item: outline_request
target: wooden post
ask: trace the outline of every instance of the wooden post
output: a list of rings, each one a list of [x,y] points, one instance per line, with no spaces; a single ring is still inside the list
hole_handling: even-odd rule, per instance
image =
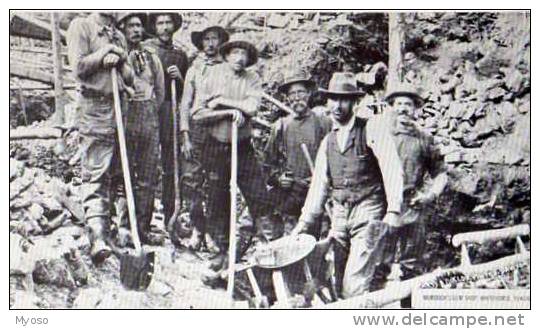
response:
[[[388,54],[389,58],[387,87],[390,86],[394,86],[398,83],[402,81],[402,41],[404,36],[402,27],[400,25],[402,21],[400,18],[402,13],[394,12],[389,12],[389,50]]]
[[[64,101],[63,76],[63,71],[62,48],[60,31],[59,26],[58,13],[54,11],[51,15],[52,46],[53,52],[54,76],[55,107],[55,113],[56,123],[61,125],[64,124],[65,119],[64,110]]]

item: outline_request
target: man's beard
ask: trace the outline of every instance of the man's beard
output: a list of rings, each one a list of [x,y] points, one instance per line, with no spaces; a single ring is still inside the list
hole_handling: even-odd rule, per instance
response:
[[[302,114],[306,112],[308,108],[308,106],[307,101],[299,100],[301,101],[296,101],[291,104],[292,109],[298,114]]]
[[[159,34],[158,33],[158,38],[163,42],[167,43],[172,41],[172,33],[168,32],[163,32]]]

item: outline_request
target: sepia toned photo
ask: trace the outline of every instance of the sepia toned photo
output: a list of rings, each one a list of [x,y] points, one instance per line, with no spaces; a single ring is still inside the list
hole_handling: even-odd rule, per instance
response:
[[[9,10],[9,306],[10,310],[53,309],[530,309],[531,135],[531,16],[529,10],[495,11],[243,11],[131,10],[119,11],[53,11]]]

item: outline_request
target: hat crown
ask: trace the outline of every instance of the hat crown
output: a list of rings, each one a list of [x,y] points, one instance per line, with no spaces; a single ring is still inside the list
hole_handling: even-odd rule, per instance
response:
[[[340,93],[345,92],[356,92],[360,91],[357,86],[356,78],[352,73],[348,72],[338,72],[333,74],[331,79],[329,83],[328,92],[333,93],[331,92],[336,92]]]

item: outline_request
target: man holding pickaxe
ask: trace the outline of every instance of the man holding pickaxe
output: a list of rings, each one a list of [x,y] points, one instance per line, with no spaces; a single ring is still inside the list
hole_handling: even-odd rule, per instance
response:
[[[120,31],[115,28],[116,14],[109,12],[96,12],[85,18],[77,18],[72,21],[67,33],[68,54],[70,63],[79,86],[79,93],[78,106],[80,110],[79,124],[80,140],[80,146],[83,151],[81,159],[82,171],[82,178],[85,184],[82,196],[86,222],[92,246],[91,251],[92,260],[96,263],[102,263],[111,253],[111,249],[105,242],[105,236],[107,228],[110,224],[111,178],[117,152],[114,150],[117,146],[114,110],[113,87],[111,77],[111,68],[115,66],[120,74],[118,82],[119,90],[123,92],[133,83],[134,73],[128,62],[126,40]]]
[[[331,122],[329,118],[314,113],[309,106],[312,94],[315,89],[315,84],[305,72],[297,69],[291,71],[278,90],[285,95],[288,104],[294,113],[277,121],[274,125],[265,149],[265,163],[270,169],[268,183],[270,187],[270,194],[275,198],[274,203],[278,209],[280,218],[273,216],[263,217],[269,221],[261,224],[262,232],[268,241],[274,240],[290,232],[296,225],[307,194],[312,173],[304,148],[314,157],[322,140],[331,129]]]
[[[229,190],[229,180],[231,176],[230,163],[236,157],[238,161],[238,184],[252,216],[256,221],[268,212],[271,205],[267,195],[261,167],[257,161],[250,139],[251,135],[251,118],[257,114],[260,98],[261,82],[257,74],[245,69],[257,63],[258,52],[252,44],[243,40],[230,40],[221,46],[220,53],[225,58],[225,63],[211,67],[203,84],[192,115],[194,121],[206,126],[208,130],[208,140],[205,146],[205,157],[212,160],[204,164],[209,179],[208,216],[207,229],[217,242],[221,252],[211,264],[211,268],[217,271],[225,269],[227,265],[226,253],[229,236],[229,217],[231,201]],[[238,258],[249,244],[252,227],[243,231],[241,226],[236,255],[231,256]],[[238,141],[231,140],[232,120],[238,125]],[[238,149],[237,154],[231,154],[232,143],[237,143]]]
[[[133,93],[129,97],[126,116],[126,139],[128,155],[131,168],[132,180],[135,190],[135,200],[138,231],[141,242],[145,244],[162,244],[159,236],[151,234],[150,227],[154,206],[155,187],[157,183],[157,169],[159,162],[159,150],[158,113],[159,105],[163,102],[165,91],[162,65],[154,49],[142,44],[146,14],[142,13],[121,13],[118,18],[118,25],[126,37],[128,45],[128,62],[134,70]]]
[[[203,84],[211,68],[224,62],[219,50],[221,45],[229,40],[229,35],[222,27],[214,25],[205,27],[198,31],[193,31],[191,35],[192,43],[200,52],[188,70],[186,75],[180,110],[180,117],[181,149],[183,158],[182,171],[182,188],[184,198],[188,200],[190,217],[194,227],[187,247],[197,251],[203,243],[209,251],[217,251],[217,246],[212,237],[205,229],[206,222],[203,210],[203,190],[204,179],[202,162],[213,161],[202,152],[206,141],[206,132],[205,127],[191,120],[191,115]]]
[[[179,104],[185,75],[189,65],[188,59],[185,53],[173,45],[173,34],[182,26],[182,15],[172,12],[158,12],[149,14],[149,32],[157,37],[144,41],[145,45],[154,48],[162,64],[164,75],[164,79],[165,93],[164,100],[159,107],[159,137],[161,149],[162,179],[162,203],[164,207],[165,224],[167,224],[173,214],[175,206],[174,167],[174,135],[173,118],[171,81],[175,81],[176,95],[176,104]]]

